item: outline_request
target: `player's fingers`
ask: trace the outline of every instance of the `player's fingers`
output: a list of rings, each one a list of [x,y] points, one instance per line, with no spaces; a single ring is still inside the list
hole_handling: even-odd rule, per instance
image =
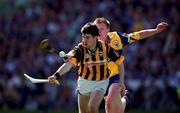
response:
[[[48,77],[49,84],[50,83],[54,83],[55,80],[57,80],[53,77],[52,76]]]

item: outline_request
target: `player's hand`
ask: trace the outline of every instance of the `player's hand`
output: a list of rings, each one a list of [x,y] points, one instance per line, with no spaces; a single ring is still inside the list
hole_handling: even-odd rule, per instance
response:
[[[73,56],[72,52],[69,52],[67,55],[64,51],[60,51],[59,54],[60,57],[64,59],[63,60],[65,63],[69,61]]]
[[[54,84],[58,84],[60,83],[57,83],[56,77],[57,78],[55,75],[52,75],[48,77],[48,79],[49,83]]]
[[[67,54],[66,57],[63,58],[63,60],[66,64],[67,61],[68,63],[69,61],[73,56]]]
[[[159,32],[163,31],[164,30],[168,27],[168,23],[164,22],[162,22],[158,24],[156,28]]]

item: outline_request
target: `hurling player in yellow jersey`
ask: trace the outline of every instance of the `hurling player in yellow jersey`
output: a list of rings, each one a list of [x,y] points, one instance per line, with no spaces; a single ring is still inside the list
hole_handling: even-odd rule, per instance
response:
[[[93,23],[87,23],[87,24],[83,26],[81,30],[82,36],[82,42],[80,43],[71,51],[69,53],[72,57],[59,68],[53,75],[48,77],[49,82],[52,83],[56,79],[67,72],[73,67],[78,67],[77,72],[79,73],[77,73],[79,77],[77,83],[78,101],[78,105],[79,113],[99,113],[99,108],[100,104],[103,99],[105,93],[109,83],[109,78],[110,74],[108,68],[108,61],[110,61],[115,62],[118,66],[121,62],[122,64],[121,55],[117,54],[116,53],[110,46],[106,44],[102,41],[98,40],[99,32],[98,26]]]
[[[110,22],[106,19],[102,17],[103,18],[96,18],[94,21],[94,23],[98,26],[100,33],[99,32],[100,36],[98,38],[108,44],[114,49],[115,49],[118,54],[122,54],[122,50],[124,46],[132,43],[141,39],[147,38],[160,32],[167,28],[168,24],[164,22],[159,23],[155,29],[149,29],[143,30],[136,32],[128,34],[115,31],[116,32],[110,32]],[[111,75],[109,80],[110,80],[108,89],[106,90],[108,91],[105,98],[105,105],[106,113],[124,113],[125,108],[128,109],[129,107],[129,102],[130,96],[128,91],[126,90],[125,92],[124,77],[124,64],[122,63],[118,65],[112,62],[110,62],[108,66],[108,67],[111,71]],[[123,91],[124,95],[121,99],[121,94]],[[125,57],[121,56],[123,60],[123,58]]]

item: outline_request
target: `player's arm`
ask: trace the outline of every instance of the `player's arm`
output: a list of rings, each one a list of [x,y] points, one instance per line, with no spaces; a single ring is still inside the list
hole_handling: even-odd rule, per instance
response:
[[[74,48],[75,49],[71,51],[71,53],[73,57],[66,62],[61,66],[59,68],[54,74],[48,77],[48,79],[50,83],[55,83],[53,81],[57,79],[64,74],[70,71],[73,66],[76,67],[81,58],[81,51],[78,50],[80,49]]]
[[[118,32],[117,33],[119,36],[122,43],[122,45],[123,47],[127,45],[135,42],[142,39],[147,38],[151,36],[155,35],[161,32],[167,28],[168,26],[168,24],[164,22],[160,22],[162,23],[159,23],[155,29],[147,29],[135,32],[129,34]]]
[[[161,32],[167,28],[168,27],[168,23],[162,22],[160,23],[155,27],[157,28],[151,29],[147,29],[136,32],[134,33],[139,33],[139,39],[142,39],[147,38],[151,36],[155,35]],[[132,37],[133,39],[133,36]]]
[[[57,74],[60,76],[65,74],[66,73],[70,71],[73,66],[74,65],[70,62],[68,62],[64,63],[61,67],[60,65],[59,69],[54,73]]]
[[[48,81],[51,83],[55,83],[53,81],[60,78],[60,76],[61,76],[66,73],[70,71],[70,70],[73,66],[74,65],[70,62],[67,62],[65,63],[61,66],[59,68],[54,74],[48,77]]]
[[[119,72],[120,78],[120,83],[124,83],[124,69],[125,71],[124,67],[124,63],[122,63],[118,65]]]
[[[125,70],[124,67],[124,63],[122,63],[118,65],[119,75],[120,79],[119,82],[121,86],[122,90],[121,89],[122,93],[123,94],[126,88],[125,89],[124,78],[124,74]]]

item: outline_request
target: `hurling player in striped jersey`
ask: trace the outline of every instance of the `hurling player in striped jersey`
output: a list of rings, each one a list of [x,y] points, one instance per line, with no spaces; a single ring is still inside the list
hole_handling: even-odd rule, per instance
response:
[[[82,36],[82,41],[68,53],[72,56],[69,60],[59,67],[59,69],[52,75],[48,77],[49,82],[53,84],[55,83],[53,81],[59,78],[63,75],[71,70],[74,66],[77,70],[78,79],[77,84],[78,104],[79,113],[99,113],[99,108],[100,104],[103,99],[107,89],[109,82],[109,78],[110,74],[108,68],[108,61],[112,61],[118,65],[122,63],[121,56],[122,55],[116,54],[115,50],[108,45],[106,44],[102,41],[98,40],[99,32],[97,25],[91,22],[84,25],[81,30]]]

